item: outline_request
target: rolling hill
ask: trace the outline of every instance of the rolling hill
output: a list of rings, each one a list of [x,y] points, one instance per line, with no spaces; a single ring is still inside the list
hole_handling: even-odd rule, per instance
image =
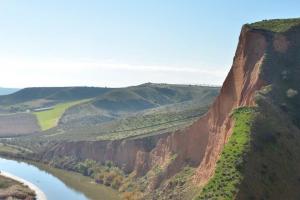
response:
[[[9,95],[0,96],[0,110],[4,118],[10,116],[9,120],[13,123],[12,119],[19,119],[20,114],[26,118],[31,118],[35,116],[37,120],[26,121],[29,127],[39,127],[34,129],[24,129],[23,134],[30,134],[34,132],[43,131],[59,126],[58,128],[70,133],[70,129],[74,130],[80,127],[81,131],[85,132],[87,136],[82,138],[89,138],[88,135],[92,134],[96,134],[93,127],[99,126],[98,128],[102,129],[102,123],[107,123],[111,121],[134,115],[139,112],[143,112],[149,109],[159,108],[168,105],[172,107],[172,105],[177,106],[191,105],[191,102],[197,102],[198,106],[205,110],[212,101],[214,97],[218,94],[219,88],[215,87],[197,86],[179,85],[157,84],[148,83],[137,86],[122,88],[106,88],[84,87],[26,88]],[[23,125],[16,122],[14,130],[6,132],[0,131],[1,135],[19,135]],[[113,131],[107,129],[106,133]],[[70,134],[68,138],[73,138]]]
[[[27,105],[26,102],[30,103],[32,103],[32,107],[35,107],[34,102],[40,102],[40,106],[45,106],[54,102],[61,102],[78,100],[83,99],[92,98],[103,94],[112,89],[108,88],[86,87],[39,87],[35,88],[28,88],[22,89],[14,93],[8,95],[0,96],[0,105],[10,105],[23,104]]]
[[[106,122],[115,119],[146,110],[169,105],[177,105],[179,107],[186,104],[190,105],[192,101],[200,107],[207,107],[217,95],[219,91],[218,87],[195,86],[181,85],[155,84],[148,83],[142,85],[119,89],[115,89],[93,99],[87,103],[75,106],[65,112],[60,122],[63,124],[72,124],[71,126],[75,127],[86,124],[94,125],[98,123]]]

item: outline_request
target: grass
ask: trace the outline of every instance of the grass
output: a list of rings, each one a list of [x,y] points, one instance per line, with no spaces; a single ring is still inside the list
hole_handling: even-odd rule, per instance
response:
[[[5,153],[3,154],[7,153],[14,154],[20,153],[21,152],[17,149],[9,145],[8,145],[1,143],[0,144],[0,153]]]
[[[292,27],[298,25],[300,25],[300,18],[296,18],[292,19],[281,19],[265,20],[258,22],[250,24],[250,26],[251,26],[255,28],[269,30],[275,32],[284,32],[288,30]]]
[[[223,200],[224,199],[234,199],[237,193],[237,187],[241,182],[243,178],[242,170],[244,162],[244,155],[249,151],[250,145],[250,134],[251,124],[255,112],[253,108],[247,107],[242,107],[235,110],[233,114],[235,121],[234,129],[232,134],[228,142],[225,146],[216,167],[215,174],[204,188],[199,196],[194,199],[200,200],[217,199]]]
[[[53,109],[39,112],[34,112],[34,113],[36,116],[39,124],[42,130],[44,131],[54,127],[58,124],[59,120],[65,111],[71,107],[76,105],[79,104],[89,101],[91,99],[84,99],[86,100],[82,100],[69,102],[57,104]]]

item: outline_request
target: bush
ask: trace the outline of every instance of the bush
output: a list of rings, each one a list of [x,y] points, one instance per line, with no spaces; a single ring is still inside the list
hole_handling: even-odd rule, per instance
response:
[[[292,98],[298,94],[298,91],[290,88],[290,89],[287,90],[286,94],[288,98]]]

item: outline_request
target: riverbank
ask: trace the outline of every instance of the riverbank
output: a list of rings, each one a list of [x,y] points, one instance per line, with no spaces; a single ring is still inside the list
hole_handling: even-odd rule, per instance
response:
[[[21,178],[7,172],[1,170],[1,173],[0,174],[5,177],[10,178],[17,181],[22,183],[27,186],[32,190],[35,191],[36,197],[37,200],[47,200],[46,196],[42,190],[38,187],[32,183]]]
[[[0,158],[0,170],[2,170],[18,176],[38,186],[45,194],[48,200],[65,199],[70,199],[85,200],[89,199],[98,200],[105,200],[109,199],[114,200],[120,200],[120,195],[117,191],[103,185],[99,184],[95,184],[94,180],[88,177],[82,175],[78,173],[65,170],[59,169],[37,162],[30,161],[22,159],[4,158]],[[61,191],[58,194],[57,191]]]

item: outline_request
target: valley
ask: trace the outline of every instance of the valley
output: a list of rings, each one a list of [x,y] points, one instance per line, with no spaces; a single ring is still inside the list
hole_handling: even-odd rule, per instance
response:
[[[99,89],[93,88],[92,92],[79,98],[74,96],[78,91],[85,94],[91,88],[75,88],[69,89],[36,88],[20,90],[19,93],[0,97],[2,102],[3,116],[5,120],[10,120],[15,126],[5,126],[11,129],[3,132],[0,149],[0,154],[8,158],[19,159],[24,159],[75,172],[92,177],[94,181],[121,191],[120,196],[136,196],[138,192],[128,192],[128,187],[137,187],[132,185],[133,177],[126,175],[134,171],[134,156],[140,148],[151,150],[159,139],[175,131],[188,126],[194,122],[206,112],[219,91],[219,87],[157,84],[148,83],[143,85],[126,88],[111,88]],[[113,157],[109,158],[106,152],[109,145],[113,145],[116,150],[120,143],[123,148],[119,149],[120,153],[125,150],[123,158],[118,155],[120,163],[116,164]],[[84,149],[86,145],[96,149],[81,155],[76,153],[80,145]],[[60,145],[65,150],[65,145],[69,146],[70,150],[59,152]],[[67,182],[72,181],[72,176],[62,179]],[[21,115],[21,125],[15,118]],[[57,151],[54,160],[51,149]],[[28,97],[33,91],[40,94]],[[27,126],[32,126],[37,128],[23,129]],[[7,100],[14,102],[12,105],[8,105]],[[20,103],[19,98],[27,100]],[[26,121],[30,116],[33,121]],[[17,132],[18,124],[21,131]],[[88,192],[88,197],[94,193]],[[64,100],[61,96],[68,96]],[[104,157],[98,156],[102,152]],[[63,94],[64,89],[68,95]],[[55,96],[57,92],[59,90],[59,95]],[[125,186],[126,182],[131,185]],[[4,125],[8,124],[3,120]],[[97,199],[94,195],[93,199]]]

